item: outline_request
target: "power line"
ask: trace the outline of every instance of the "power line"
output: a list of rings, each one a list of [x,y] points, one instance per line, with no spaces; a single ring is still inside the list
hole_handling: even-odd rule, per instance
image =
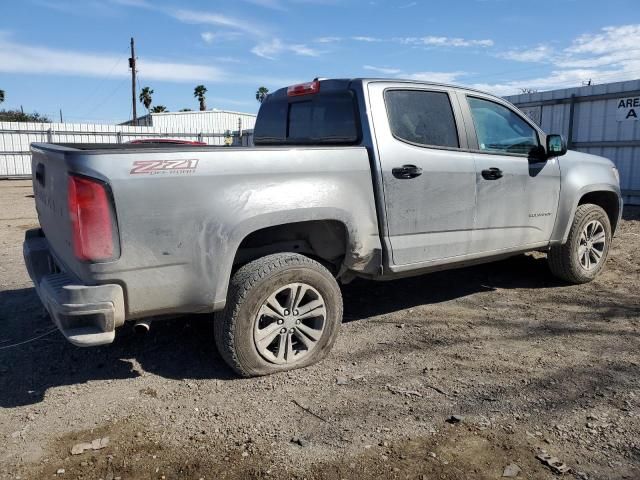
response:
[[[102,86],[112,75],[116,69],[122,62],[124,58],[123,56],[118,56],[118,58],[109,71],[105,76],[101,78],[92,91],[86,96],[85,96],[83,101],[74,103],[71,108],[75,109],[79,105],[86,104],[88,100],[94,96],[95,94]]]
[[[113,97],[117,91],[121,89],[123,85],[127,82],[126,78],[119,82],[116,86],[99,104],[95,106],[90,110],[85,113],[84,116],[88,116],[100,108],[109,100]]]

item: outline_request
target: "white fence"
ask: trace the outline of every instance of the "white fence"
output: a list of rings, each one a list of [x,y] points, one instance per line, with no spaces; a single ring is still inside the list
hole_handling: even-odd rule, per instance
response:
[[[249,130],[253,130],[257,115],[231,111],[215,110],[203,111],[151,113],[151,124],[155,127],[164,128],[176,132],[210,132],[221,133],[226,131]]]
[[[31,172],[31,165],[30,144],[36,142],[59,143],[125,143],[135,139],[152,138],[171,138],[204,142],[211,145],[224,145],[225,132],[177,132],[165,127],[140,127],[116,125],[57,123],[40,123],[0,122],[0,178],[29,176]],[[252,131],[232,131],[234,145],[252,145]]]

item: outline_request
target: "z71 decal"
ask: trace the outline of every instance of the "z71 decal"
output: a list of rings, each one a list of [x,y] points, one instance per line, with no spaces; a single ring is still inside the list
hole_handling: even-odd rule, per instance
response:
[[[187,160],[152,160],[134,161],[130,174],[146,174],[150,175],[165,174],[187,174],[194,173],[198,164],[198,159],[189,159]]]

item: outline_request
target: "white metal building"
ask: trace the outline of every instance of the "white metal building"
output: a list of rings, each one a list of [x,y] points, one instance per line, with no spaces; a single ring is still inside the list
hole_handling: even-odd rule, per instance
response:
[[[180,112],[151,113],[151,125],[162,129],[166,131],[173,131],[179,133],[195,132],[196,133],[223,133],[226,131],[253,130],[255,123],[256,115],[238,112],[218,110]]]
[[[567,140],[569,148],[609,158],[615,163],[620,173],[621,185],[625,203],[640,204],[640,80],[627,81],[511,96],[506,98],[520,108],[546,132],[563,134]]]

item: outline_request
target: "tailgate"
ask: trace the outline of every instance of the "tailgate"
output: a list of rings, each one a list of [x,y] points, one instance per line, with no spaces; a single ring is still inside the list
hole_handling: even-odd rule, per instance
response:
[[[72,149],[50,145],[33,145],[32,150],[32,178],[36,208],[39,222],[54,255],[62,268],[77,272],[80,265],[73,252],[71,222],[68,206],[68,182],[69,168],[65,156],[65,152]]]

